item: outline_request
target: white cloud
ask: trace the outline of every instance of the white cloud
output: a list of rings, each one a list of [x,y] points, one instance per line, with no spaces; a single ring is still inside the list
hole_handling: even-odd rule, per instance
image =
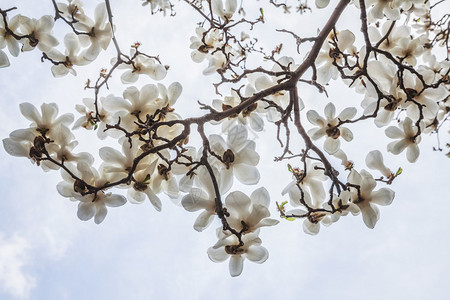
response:
[[[30,264],[30,245],[26,239],[18,235],[14,235],[8,239],[1,234],[0,235],[0,289],[18,299],[26,299],[30,296],[30,292],[36,284],[36,280],[32,275],[27,273],[26,267]]]

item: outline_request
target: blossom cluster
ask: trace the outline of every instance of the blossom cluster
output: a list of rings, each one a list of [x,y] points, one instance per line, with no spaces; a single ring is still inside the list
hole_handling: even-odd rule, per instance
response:
[[[53,33],[53,28],[55,24],[55,18],[49,15],[43,16],[38,20],[18,14],[9,19],[6,11],[2,11],[2,17],[0,20],[0,66],[5,67],[10,65],[8,57],[2,49],[7,47],[12,56],[17,57],[21,51],[23,52],[38,49],[43,52],[43,57],[49,60],[53,63],[51,70],[55,77],[63,76],[69,73],[76,74],[74,66],[82,66],[88,64],[96,59],[101,51],[106,49],[110,43],[112,36],[112,31],[111,24],[106,20],[108,19],[105,3],[98,4],[95,10],[93,19],[84,13],[82,1],[77,0],[72,0],[67,3],[57,3],[57,17],[63,19],[72,27],[73,31],[68,33],[64,36],[64,49],[61,53],[56,47],[60,43]]]
[[[45,171],[59,170],[63,179],[57,186],[58,193],[78,204],[77,216],[84,221],[93,220],[98,224],[104,221],[109,207],[119,207],[126,203],[141,204],[147,201],[159,212],[168,199],[189,212],[199,212],[192,227],[199,232],[206,230],[217,219],[221,224],[216,230],[217,242],[206,251],[213,262],[229,261],[230,275],[235,276],[242,274],[244,259],[261,264],[269,258],[260,236],[262,228],[276,225],[280,222],[270,217],[270,196],[265,187],[257,187],[249,194],[233,187],[259,184],[261,176],[258,166],[260,162],[259,146],[251,136],[263,133],[267,122],[277,128],[277,140],[283,150],[277,161],[289,160],[288,169],[293,179],[280,193],[288,196],[291,209],[286,209],[288,201],[276,204],[282,220],[303,219],[303,230],[312,236],[320,232],[320,224],[328,226],[348,215],[360,215],[367,228],[374,228],[380,217],[379,206],[391,205],[395,192],[390,188],[377,186],[392,183],[402,170],[393,171],[385,165],[382,151],[374,150],[367,153],[365,161],[368,171],[347,158],[346,143],[354,142],[353,125],[371,119],[392,141],[386,145],[387,152],[397,155],[405,150],[408,162],[415,162],[420,155],[419,144],[424,134],[438,131],[450,115],[449,86],[449,59],[439,59],[432,50],[448,47],[441,36],[449,33],[438,26],[424,26],[418,18],[431,21],[429,1],[365,0],[352,2],[360,10],[363,31],[360,42],[353,32],[326,26],[312,41],[312,49],[300,64],[297,57],[279,56],[282,47],[263,57],[265,66],[253,69],[239,68],[253,48],[240,44],[250,37],[243,33],[240,42],[233,30],[241,23],[253,26],[264,22],[264,15],[255,21],[234,19],[240,8],[235,0],[187,1],[206,21],[195,29],[196,34],[190,38],[191,59],[197,63],[208,62],[204,75],[218,75],[221,81],[216,85],[217,96],[207,104],[199,104],[206,112],[203,116],[184,118],[175,110],[183,92],[182,83],[151,83],[165,79],[168,69],[158,58],[141,52],[139,43],[132,45],[129,55],[122,53],[114,36],[109,1],[96,6],[93,20],[85,14],[80,0],[70,0],[56,5],[56,17],[44,16],[37,20],[18,15],[9,18],[12,10],[0,10],[0,67],[9,66],[9,60],[4,48],[13,56],[38,48],[51,63],[53,76],[76,75],[74,68],[94,61],[113,39],[117,52],[109,72],[103,71],[94,86],[86,85],[94,94],[93,98],[84,98],[75,108],[80,115],[77,120],[72,114],[60,115],[56,103],[42,104],[40,111],[30,103],[20,104],[21,114],[31,122],[28,128],[15,130],[2,143],[9,155],[28,158]],[[361,107],[352,106],[337,110],[333,102],[327,103],[322,112],[308,109],[298,93],[300,84],[309,84],[323,93],[332,79],[340,79],[361,96]],[[78,144],[73,131],[81,128],[94,131],[100,140],[108,138],[117,141],[116,147],[105,146],[99,149],[100,164],[96,164],[91,153],[74,151]],[[119,79],[126,87],[120,95],[100,93],[115,70],[124,70]],[[72,30],[64,36],[65,51],[57,50],[58,41],[51,31],[56,19],[62,19]],[[151,12],[172,10],[173,6],[168,0],[147,0],[142,5],[150,5]],[[142,74],[152,81],[140,86],[134,86]],[[316,7],[325,8],[331,1],[315,0]],[[196,132],[201,141],[197,147],[189,140]],[[223,83],[229,91],[224,97],[217,89]],[[211,134],[205,130],[205,125],[216,125]],[[414,26],[398,25],[402,18]],[[344,167],[332,165],[337,157]],[[302,38],[292,33],[299,45]],[[300,136],[301,142],[291,142]]]

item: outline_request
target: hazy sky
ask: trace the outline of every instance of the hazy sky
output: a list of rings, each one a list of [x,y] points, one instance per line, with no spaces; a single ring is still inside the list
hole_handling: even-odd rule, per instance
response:
[[[393,169],[401,166],[405,172],[391,185],[397,194],[391,206],[381,208],[381,218],[374,230],[366,229],[361,216],[348,216],[312,237],[302,232],[302,222],[281,221],[279,225],[261,230],[262,245],[269,250],[270,257],[262,266],[245,261],[242,276],[230,278],[227,263],[217,264],[209,260],[205,251],[216,242],[215,233],[217,221],[201,234],[191,228],[198,213],[188,213],[164,197],[162,213],[156,212],[149,202],[109,209],[108,215],[101,225],[81,221],[76,217],[77,204],[57,194],[56,185],[61,179],[58,171],[45,173],[25,159],[10,157],[0,146],[0,299],[323,299],[327,297],[337,299],[447,299],[450,264],[450,233],[449,159],[442,153],[431,151],[436,142],[434,136],[424,136],[421,146],[421,156],[416,164],[407,163],[404,153],[398,156],[386,155],[386,164]],[[190,62],[189,37],[194,34],[195,23],[200,21],[184,3],[177,3],[177,19],[163,19],[158,16],[151,16],[148,7],[141,8],[139,1],[123,1],[113,5],[117,29],[117,37],[123,49],[135,41],[143,42],[142,50],[161,55],[163,62],[171,65],[168,75],[162,82],[168,86],[173,81],[180,81],[185,89],[175,108],[184,116],[199,115],[198,110],[192,108],[197,101],[207,102],[216,97],[206,83],[214,81],[215,77],[205,79],[200,74],[205,65]],[[108,65],[113,52],[102,53],[99,61],[85,68],[78,68],[78,77],[52,78],[49,63],[40,63],[38,51],[11,58],[11,67],[0,70],[0,121],[0,137],[5,139],[12,130],[28,127],[29,122],[21,116],[18,104],[27,101],[39,106],[44,102],[57,102],[62,113],[73,112],[78,119],[74,106],[93,93],[82,90],[86,79],[94,79],[99,69]],[[254,138],[261,153],[260,169],[261,181],[257,186],[245,188],[250,192],[263,185],[271,192],[271,217],[278,218],[273,201],[288,200],[280,192],[291,180],[285,163],[273,163],[273,157],[280,153],[271,124],[266,123],[266,133]],[[344,149],[355,161],[359,161],[358,170],[364,168],[363,160],[367,152],[379,148],[385,155],[388,139],[370,121],[354,129],[355,142],[343,145]],[[272,19],[266,14],[267,22],[282,28],[301,28],[314,33],[331,11],[331,7],[318,16],[302,15],[283,25],[284,19]],[[38,7],[29,6],[29,1],[6,1],[1,2],[0,8],[19,7],[19,13],[36,18],[44,14],[53,14],[51,2]],[[80,144],[77,150],[96,153],[104,144],[96,139],[94,132],[75,131]],[[330,97],[340,107],[356,105],[362,96],[338,88],[330,90]],[[331,100],[313,90],[303,89],[301,95],[307,106],[319,109]],[[348,13],[340,23],[342,29],[358,20],[353,11]],[[113,79],[110,92],[120,95],[125,86],[118,84],[119,72]],[[149,79],[140,79],[137,86],[150,83]],[[117,145],[114,140],[108,139],[106,145]],[[300,61],[306,53],[300,53],[295,60]]]

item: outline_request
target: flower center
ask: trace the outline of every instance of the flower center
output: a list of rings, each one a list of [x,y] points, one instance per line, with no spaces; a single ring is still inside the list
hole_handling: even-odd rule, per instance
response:
[[[327,124],[326,134],[330,137],[334,139],[337,139],[340,135],[340,131],[338,127],[334,126],[330,125],[332,124]]]
[[[234,154],[231,149],[229,149],[225,151],[223,155],[223,161],[225,164],[227,169],[229,169],[230,165],[234,162],[235,158]]]

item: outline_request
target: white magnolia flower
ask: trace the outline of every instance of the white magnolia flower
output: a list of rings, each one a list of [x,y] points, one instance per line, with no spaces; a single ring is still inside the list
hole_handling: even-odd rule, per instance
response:
[[[161,201],[152,188],[152,182],[159,159],[156,155],[152,154],[143,158],[135,168],[132,177],[131,184],[123,186],[122,187],[127,188],[127,197],[130,203],[137,204],[142,204],[147,197],[157,211],[161,211],[162,206]],[[110,147],[104,147],[99,150],[99,154],[103,161],[101,168],[109,177],[111,181],[117,181],[123,179],[128,175],[134,164],[134,159],[143,153],[136,139],[130,146],[128,139],[125,137],[120,137],[119,142],[122,146],[122,152]]]
[[[99,157],[103,160],[102,167],[103,172],[110,174],[116,181],[128,175],[128,173],[134,165],[134,159],[143,153],[143,152],[140,148],[137,140],[134,140],[131,145],[126,137],[122,137],[119,139],[119,143],[122,147],[122,151],[118,151],[117,149],[110,147],[103,147],[99,149]],[[136,168],[137,170],[142,169],[142,166],[150,164],[152,160],[147,156],[139,162]]]
[[[369,92],[368,94],[362,102],[361,105],[364,109],[364,114],[367,115],[373,114],[377,109],[378,103],[379,102],[379,105],[376,117],[375,116],[374,122],[377,127],[383,127],[389,124],[394,119],[396,110],[399,108],[405,108],[407,105],[405,101],[407,97],[403,90],[399,88],[398,79],[395,75],[390,83],[390,87],[387,93],[391,96],[378,100],[378,96],[374,96],[373,92]],[[373,86],[370,84],[371,85],[367,85],[369,91]]]
[[[87,221],[93,218],[96,224],[100,224],[105,218],[107,214],[107,207],[118,207],[123,205],[126,203],[126,199],[121,195],[114,194],[101,191],[94,196],[93,194],[82,196],[78,194],[73,195],[73,198],[80,201],[78,207],[77,215],[79,219],[83,221]]]
[[[402,153],[406,148],[407,150],[406,156],[409,162],[414,163],[420,155],[420,151],[418,145],[421,140],[421,135],[415,137],[418,132],[416,126],[410,118],[406,117],[403,122],[399,123],[399,127],[391,126],[386,129],[385,133],[388,137],[393,139],[397,139],[397,141],[394,141],[388,144],[387,149],[390,152],[396,155]],[[403,130],[399,128],[401,126]]]
[[[19,16],[19,20],[21,32],[24,35],[29,35],[33,37],[25,39],[23,44],[22,51],[28,51],[33,50],[36,46],[40,50],[44,52],[48,51],[59,44],[58,40],[53,36],[52,29],[54,25],[54,20],[52,16],[46,15],[47,16],[42,16],[39,20],[33,19],[23,16]]]
[[[302,189],[308,188],[309,191],[312,197],[312,202],[315,207],[319,207],[322,203],[326,196],[325,190],[322,182],[328,179],[323,172],[323,164],[316,162],[313,163],[310,159],[306,159],[306,175],[305,170],[301,170],[297,168],[293,169],[294,176],[293,174],[294,180],[289,183],[282,191],[282,196],[289,192],[290,202],[294,207],[300,205],[301,193],[297,185],[298,183]]]
[[[312,212],[308,214],[308,211],[301,209],[294,209],[286,212],[286,215],[290,215],[305,216],[303,223],[303,228],[304,232],[311,235],[315,235],[319,233],[320,229],[320,223],[326,226],[331,225],[331,220],[328,212],[320,211]],[[308,192],[303,190],[303,194],[297,186],[294,186],[298,189],[290,191],[291,203],[295,206],[302,206],[306,208],[318,209],[322,209],[322,203],[317,201],[312,201],[311,197]],[[301,198],[308,207],[305,207],[303,203],[301,203]]]
[[[414,67],[417,63],[417,58],[421,56],[424,51],[422,44],[419,38],[413,39],[412,40],[409,36],[405,36],[398,40],[397,46],[392,49],[391,53],[401,59],[402,62],[405,62]]]
[[[86,221],[92,219],[94,216],[94,222],[99,225],[105,218],[107,214],[107,207],[116,207],[124,205],[126,202],[125,196],[99,191],[96,193],[86,194],[87,190],[86,186],[73,178],[66,171],[62,169],[61,174],[64,180],[57,185],[58,192],[64,197],[70,198],[73,201],[79,201],[77,215],[80,220]],[[89,185],[98,187],[102,186],[109,181],[108,178],[99,173],[96,169],[92,168],[87,162],[79,162],[76,169],[69,167],[73,173]]]
[[[410,36],[410,28],[405,25],[399,26],[395,26],[391,28],[393,21],[388,21],[383,24],[380,32],[378,27],[370,26],[368,29],[369,38],[374,45],[378,45],[378,49],[379,48],[383,50],[390,51],[394,48],[399,44],[400,39]],[[389,33],[388,37],[384,38],[388,33]],[[378,42],[383,39],[381,43]]]
[[[389,179],[393,177],[394,175],[389,168],[387,168],[384,164],[383,157],[380,151],[378,150],[373,150],[367,154],[365,161],[367,166],[371,169],[377,170],[381,172],[383,176],[384,176]]]
[[[70,129],[62,124],[61,124],[54,128],[52,135],[52,141],[46,145],[46,149],[51,157],[56,160],[65,164],[72,163],[78,164],[80,162],[84,162],[90,164],[94,163],[94,159],[91,154],[87,152],[75,153],[72,152],[74,148],[78,145],[78,141],[74,140],[74,136]],[[44,171],[51,170],[58,170],[60,167],[46,160],[41,162],[41,164]]]
[[[347,54],[351,57],[355,55],[357,51],[354,45],[355,39],[355,35],[349,30],[344,30],[342,31],[331,31],[327,38],[327,42],[323,43],[322,48],[319,53],[315,62],[317,69],[317,81],[322,84],[328,83],[330,79],[335,79],[338,77],[339,73],[338,69],[333,64],[343,65],[344,59],[342,53]]]
[[[191,54],[192,60],[197,63],[207,60],[208,64],[207,68],[203,70],[203,74],[206,75],[214,74],[217,70],[226,66],[230,61],[239,61],[245,52],[238,43],[231,43],[231,41],[224,45],[223,36],[219,29],[214,29],[207,31],[202,27],[198,27],[196,30],[196,36],[192,36],[190,39],[191,43],[190,48],[194,50]]]
[[[238,276],[242,273],[243,267],[243,263],[245,258],[253,262],[260,264],[266,261],[269,255],[267,249],[261,246],[262,241],[258,236],[259,231],[246,234],[242,236],[243,245],[240,247],[238,238],[234,235],[232,235],[218,241],[215,246],[209,248],[207,252],[210,259],[214,262],[223,262],[229,258],[229,271],[231,276],[234,277]],[[219,228],[217,232],[219,239],[221,235],[221,228]]]
[[[211,6],[213,13],[217,14],[220,18],[226,22],[230,21],[237,8],[237,0],[225,0],[225,7],[223,1],[224,0],[211,0]]]
[[[7,47],[10,54],[17,58],[20,52],[19,43],[10,33],[10,32],[6,30],[3,18],[6,16],[3,16],[0,20],[0,49]],[[6,17],[8,24],[8,29],[15,33],[18,33],[18,29],[20,25],[20,15],[17,15],[10,19],[10,20]],[[0,67],[3,65],[2,60],[2,55],[0,50]]]
[[[207,32],[203,27],[198,27],[195,29],[196,35],[190,38],[191,43],[189,48],[195,50],[191,53],[191,57],[194,62],[199,63],[203,61],[206,57],[210,55],[211,50],[213,51],[223,46],[222,37],[218,29],[214,29]]]
[[[250,128],[257,132],[263,131],[264,126],[264,122],[259,115],[258,108],[258,103],[254,103],[237,115],[233,115],[229,117],[218,122],[218,123],[222,123],[222,132],[226,132],[236,124],[250,125]],[[232,90],[230,96],[226,96],[223,101],[218,99],[213,100],[212,106],[218,111],[225,111],[234,107],[241,103],[241,99],[236,91]]]
[[[164,79],[167,73],[166,68],[162,64],[155,62],[155,60],[142,54],[136,54],[136,48],[131,48],[130,55],[132,59],[132,63],[123,63],[119,65],[119,69],[129,69],[121,75],[121,79],[122,83],[127,84],[133,83],[137,81],[139,77],[139,75],[144,74],[155,80],[160,80]],[[116,57],[111,60],[111,64],[115,64],[117,60]]]
[[[97,130],[97,136],[101,139],[105,139],[109,135],[113,137],[120,137],[122,132],[114,129],[108,130],[105,131],[107,124],[114,124],[114,116],[112,112],[105,108],[105,102],[112,101],[116,101],[116,97],[112,95],[108,95],[107,97],[100,97],[98,102],[97,100],[98,118],[99,122],[94,122],[95,116],[95,100],[91,98],[83,98],[83,102],[85,106],[80,105],[76,105],[76,110],[83,115],[83,116],[76,120],[74,124],[72,129],[76,129],[82,127],[88,129],[88,130],[95,129]]]
[[[307,119],[313,124],[319,126],[319,128],[314,128],[308,131],[308,134],[314,141],[324,136],[326,136],[324,144],[324,148],[327,153],[332,154],[339,150],[340,146],[340,140],[337,138],[341,137],[348,142],[353,139],[353,135],[351,131],[343,126],[339,126],[339,122],[348,120],[354,117],[357,111],[354,107],[345,108],[336,118],[335,113],[335,106],[331,102],[325,107],[324,111],[326,119],[319,115],[316,111],[312,110],[307,112]]]
[[[285,75],[275,76],[268,76],[264,74],[254,73],[256,74],[248,74],[247,77],[249,83],[246,87],[244,94],[247,98],[253,96],[255,93],[272,87],[278,85],[279,81],[283,79]],[[299,65],[297,65],[292,57],[283,56],[273,65],[271,71],[283,73],[284,72],[295,71]],[[281,114],[276,108],[263,101],[259,101],[257,107],[257,112],[261,114],[266,114],[268,122],[274,122],[280,120]],[[289,105],[290,101],[289,91],[281,90],[265,97],[263,97],[284,109]],[[301,98],[299,98],[299,107],[301,111],[304,107],[304,104]]]
[[[272,226],[278,224],[278,220],[267,218],[271,215],[268,209],[270,201],[270,197],[268,191],[263,187],[255,190],[249,197],[245,194],[239,191],[230,192],[225,200],[225,207],[230,215],[227,219],[227,221],[231,227],[239,232],[247,233],[255,231],[261,227],[266,226]]]
[[[73,21],[77,21],[74,24],[75,28],[79,28],[80,24],[84,24],[88,22],[89,22],[89,18],[85,15],[83,8],[83,4],[81,0],[68,0],[67,3],[57,3],[58,9],[63,16],[67,19]]]
[[[347,190],[343,190],[339,195],[333,194],[332,203],[333,206],[336,211],[330,215],[330,218],[333,223],[338,221],[341,216],[346,216],[350,212],[353,216],[359,215],[360,211],[359,207],[355,204],[351,202],[351,193]],[[330,210],[332,210],[331,205],[327,203],[323,203],[323,208]]]
[[[198,216],[193,226],[195,230],[201,232],[210,225],[213,220],[216,213],[216,192],[213,185],[212,180],[206,168],[201,166],[196,173],[196,185],[199,187],[192,187],[189,193],[182,198],[181,203],[184,209],[190,212],[201,210],[203,210]],[[215,168],[214,173],[217,181],[220,182],[219,176],[221,175],[219,173]],[[222,194],[222,193],[219,189],[219,193]]]
[[[105,23],[107,19],[107,11],[105,3],[101,3],[96,6],[94,13],[94,21],[90,20],[90,19],[84,23],[80,24],[80,29],[87,33],[91,35],[83,34],[78,35],[80,42],[82,46],[87,47],[81,54],[83,58],[89,61],[92,61],[96,59],[101,50],[101,49],[106,50],[112,38],[112,31],[110,23]]]
[[[220,168],[223,187],[227,191],[232,185],[234,175],[242,184],[252,185],[258,183],[260,178],[260,174],[256,167],[259,161],[259,155],[255,150],[256,146],[254,142],[247,139],[248,135],[247,129],[242,125],[237,125],[228,131],[227,142],[220,135],[210,135],[209,139],[212,151],[221,157],[223,162],[219,162],[216,158],[214,161]]]
[[[52,137],[52,130],[61,124],[67,126],[72,123],[74,118],[72,114],[65,114],[57,117],[58,113],[58,106],[54,103],[47,104],[46,102],[41,105],[41,113],[39,113],[34,105],[30,103],[25,102],[20,104],[20,110],[23,116],[32,122],[30,125],[30,129],[37,135],[45,134],[48,137]]]
[[[144,6],[149,5],[149,6],[153,15],[156,11],[162,11],[165,17],[166,13],[166,10],[170,10],[171,8],[171,4],[169,0],[143,0],[142,6]]]
[[[73,68],[74,65],[84,65],[90,63],[84,59],[80,55],[80,47],[78,37],[73,33],[68,33],[64,38],[64,44],[66,49],[64,54],[53,48],[47,54],[48,57],[55,61],[62,62],[62,63],[52,66],[51,70],[54,77],[59,77],[64,76],[70,73],[76,77],[76,72]]]
[[[10,155],[18,157],[26,157],[31,158],[32,162],[36,162],[36,159],[30,156],[30,149],[34,146],[34,142],[36,135],[31,131],[27,129],[20,129],[14,131],[10,133],[9,137],[2,140],[5,151]]]
[[[367,0],[366,3],[367,7],[374,5],[370,10],[368,15],[369,19],[369,22],[373,22],[378,19],[383,19],[385,15],[389,20],[396,20],[400,19],[400,8],[396,5],[395,0]],[[356,4],[359,1],[355,1]]]
[[[139,204],[143,202],[147,197],[153,206],[157,211],[161,211],[162,205],[160,198],[156,195],[152,188],[151,184],[152,176],[156,169],[157,160],[155,159],[153,163],[149,165],[143,165],[147,168],[142,167],[136,170],[133,175],[134,181],[131,188],[128,189],[127,193],[127,197],[130,203]]]
[[[340,149],[334,153],[333,152],[333,156],[341,160],[341,166],[342,164],[345,168],[345,170],[350,170],[352,169],[354,164],[353,161],[349,160],[345,152]]]
[[[168,196],[177,204],[180,202],[175,201],[179,196],[179,189],[177,180],[174,173],[169,169],[166,161],[161,159],[160,159],[156,167],[154,172],[151,176],[152,180],[151,181],[151,187],[155,194],[159,194],[160,192],[164,192]],[[171,156],[167,153],[163,152],[162,155],[167,158]]]
[[[225,66],[227,62],[227,57],[220,51],[216,51],[218,52],[213,53],[207,57],[208,59],[208,66],[204,69],[202,73],[206,75],[214,74],[218,69],[225,67]],[[226,44],[225,49],[229,51],[226,52],[230,52],[232,51],[232,47]]]
[[[376,191],[373,191],[376,186],[376,182],[373,178],[371,174],[364,170],[359,173],[354,170],[352,170],[348,177],[348,182],[354,186],[350,186],[351,197],[351,201],[359,207],[361,211],[365,225],[369,228],[373,229],[379,219],[379,208],[374,204],[385,206],[391,204],[395,195],[393,190],[386,188],[382,188]]]
[[[123,93],[123,98],[119,97],[112,97],[104,102],[105,109],[113,113],[116,119],[120,116],[121,122],[121,126],[130,132],[140,129],[135,122],[137,122],[139,117],[142,121],[146,119],[146,115],[153,116],[157,109],[162,109],[163,107],[158,103],[162,102],[159,96],[159,90],[157,86],[153,84],[147,84],[140,90],[133,86],[127,88]]]
[[[407,111],[407,116],[414,120],[418,120],[421,115],[421,110],[424,118],[429,119],[434,119],[439,109],[439,101],[446,99],[449,94],[449,90],[444,86],[440,85],[436,88],[429,88],[423,89],[423,83],[415,76],[408,72],[404,74],[403,81],[409,96],[418,104],[408,101],[405,104]],[[428,71],[421,72],[425,82],[429,84],[433,83],[435,76],[434,72]],[[419,105],[423,105],[420,110]]]

